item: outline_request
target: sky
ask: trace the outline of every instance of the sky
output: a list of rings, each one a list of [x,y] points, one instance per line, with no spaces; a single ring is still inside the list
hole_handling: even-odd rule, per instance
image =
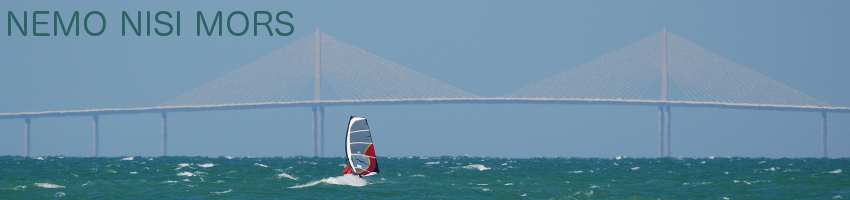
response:
[[[320,27],[323,33],[450,85],[483,97],[500,97],[570,69],[660,32],[662,28],[721,56],[833,106],[850,107],[850,13],[849,1],[435,1],[178,1],[117,2],[113,1],[2,1],[0,9],[0,113],[111,108],[153,107],[224,75],[308,35]],[[519,158],[534,157],[654,157],[658,155],[658,107],[605,105],[442,104],[418,105],[326,107],[325,124],[325,156],[342,157],[344,133],[349,115],[369,118],[378,156],[478,156]],[[742,156],[749,157],[819,157],[821,153],[821,113],[672,107],[672,157]],[[280,108],[270,109],[168,113],[168,153],[175,156],[310,156],[311,108]],[[100,115],[100,156],[160,156],[160,114]],[[31,156],[92,156],[92,120],[90,116],[72,117],[32,118]],[[196,36],[194,23],[197,10],[206,13],[243,11],[250,16],[254,11],[291,12],[294,31],[290,36],[247,35]],[[19,18],[25,10],[32,21],[32,11],[58,11],[64,18],[79,10],[81,17],[92,10],[102,12],[107,20],[103,35],[53,36],[52,13],[38,16],[49,24],[38,26],[38,32],[49,32],[52,36],[23,36],[7,21],[9,10]],[[121,36],[121,12],[182,12],[181,36]],[[829,113],[828,157],[850,157],[850,121],[850,114]],[[0,119],[0,155],[24,155],[24,119]]]

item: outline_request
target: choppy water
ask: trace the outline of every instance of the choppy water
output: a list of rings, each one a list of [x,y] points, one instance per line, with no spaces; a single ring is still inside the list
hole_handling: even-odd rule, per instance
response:
[[[835,199],[850,198],[850,171],[850,158],[830,159],[808,158],[784,159],[752,158],[614,158],[610,159],[590,158],[533,158],[521,159],[466,157],[429,157],[378,158],[382,174],[362,179],[351,176],[341,176],[343,158],[316,158],[302,157],[286,158],[126,157],[114,158],[38,157],[33,158],[2,156],[0,160],[0,199],[64,198],[75,199],[131,198],[159,199],[164,198],[194,198],[198,199],[221,198],[241,199],[268,198],[272,199],[313,198],[369,199],[376,198],[430,198],[463,199],[497,198],[510,199],[597,199],[602,198],[625,199]]]

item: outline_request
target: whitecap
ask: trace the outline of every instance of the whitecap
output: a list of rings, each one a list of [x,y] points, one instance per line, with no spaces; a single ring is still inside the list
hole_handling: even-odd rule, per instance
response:
[[[513,183],[505,183],[507,184],[503,184],[507,186],[514,185]]]
[[[188,177],[195,176],[195,174],[191,172],[181,172],[176,175],[181,176],[186,176]]]
[[[121,160],[130,161],[134,160],[134,157],[125,157],[127,158],[124,158]]]
[[[492,168],[489,168],[483,165],[479,164],[472,164],[467,166],[466,166],[463,168],[470,169],[476,169],[480,171],[489,170]]]
[[[576,171],[571,171],[567,173],[573,173],[578,174],[579,173],[583,173],[583,171],[579,170],[574,170]]]
[[[483,188],[482,191],[486,191],[484,192],[489,191],[491,190],[487,188]]]
[[[15,187],[11,189],[16,190],[21,190],[26,189],[27,186],[23,185],[17,185],[19,186],[15,186]]]
[[[266,167],[266,168],[269,166],[262,164],[256,163],[253,165],[261,166],[262,167]]]
[[[53,196],[58,197],[63,197],[67,195],[63,192],[58,192]]]
[[[177,183],[177,181],[173,181],[169,180],[167,181],[163,181],[163,183]]]
[[[631,168],[631,170],[637,170],[641,168],[639,167],[635,167]]]
[[[35,183],[35,185],[43,188],[65,188],[65,186],[58,185],[49,183]]]
[[[191,165],[187,163],[180,163],[182,164],[178,164],[178,168],[174,169],[176,170],[180,170],[181,168],[188,167]]]
[[[229,156],[225,156],[225,158],[229,159],[233,159],[233,157]]]
[[[441,163],[439,161],[435,161],[433,162],[427,162],[424,164],[428,165],[439,164]]]
[[[219,192],[212,192],[210,193],[215,194],[219,195],[228,193],[232,192],[232,189],[228,189],[230,190]]]
[[[335,177],[331,177],[316,181],[311,182],[303,185],[297,185],[288,188],[301,188],[314,186],[323,183],[337,185],[345,185],[357,187],[361,187],[370,183],[356,175],[347,174],[342,176]]]
[[[833,197],[831,198],[833,199],[842,199],[841,195],[837,195]]]
[[[35,159],[40,160],[44,160],[44,158],[42,157],[38,157]]]
[[[133,171],[135,172],[130,172],[130,174],[138,174],[138,172],[137,172]]]
[[[282,172],[282,173],[277,175],[279,179],[280,178],[288,178],[294,180],[296,180],[297,182],[298,178],[296,177],[294,177],[288,174]]]
[[[198,164],[197,166],[205,168],[213,167],[215,165],[211,163],[206,163],[208,164]]]
[[[620,160],[624,157],[620,156],[616,156],[615,158],[616,160]]]
[[[838,170],[831,171],[828,173],[838,174],[842,173],[842,170],[840,169],[836,169]]]
[[[411,175],[411,177],[425,177],[425,175],[419,174],[414,174],[416,175]]]

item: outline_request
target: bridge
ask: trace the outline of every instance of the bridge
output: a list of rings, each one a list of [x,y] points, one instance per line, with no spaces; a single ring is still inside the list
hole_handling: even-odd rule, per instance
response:
[[[704,107],[765,110],[820,112],[822,117],[822,156],[827,157],[827,113],[850,113],[850,107],[834,107],[702,48],[676,35],[665,30],[582,65],[501,97],[480,97],[429,77],[324,34],[320,30],[264,57],[160,105],[151,107],[5,113],[0,113],[0,119],[24,119],[25,125],[24,155],[29,156],[30,118],[77,116],[93,116],[93,155],[98,156],[99,115],[161,113],[162,126],[161,155],[167,155],[167,112],[177,112],[302,107],[309,107],[313,110],[312,130],[313,156],[323,156],[324,107],[370,105],[450,104],[585,104],[657,106],[659,116],[659,156],[671,156],[671,107]],[[336,98],[323,98],[322,85],[324,79],[336,93]],[[660,97],[649,91],[655,87],[660,90]],[[312,96],[308,93],[312,87]]]

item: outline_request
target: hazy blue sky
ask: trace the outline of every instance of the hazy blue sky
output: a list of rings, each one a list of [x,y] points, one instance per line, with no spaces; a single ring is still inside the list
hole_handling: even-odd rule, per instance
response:
[[[157,106],[308,35],[320,26],[324,33],[416,71],[479,96],[498,97],[580,65],[656,33],[666,26],[669,31],[713,52],[833,106],[850,107],[850,1],[517,1],[505,2],[483,1],[292,1],[211,2],[207,1],[113,2],[2,1],[0,5],[0,104],[1,113],[34,111],[145,107]],[[424,156],[459,155],[509,157],[562,156],[569,157],[657,156],[657,107],[644,106],[572,105],[420,105],[408,106],[326,107],[326,156],[343,156],[343,137],[349,115],[368,117],[379,156]],[[820,113],[673,107],[673,156],[820,157]],[[310,155],[310,108],[286,108],[257,110],[169,113],[169,154],[196,156],[287,156]],[[160,154],[160,114],[100,115],[100,156],[156,156]],[[295,32],[290,36],[227,36],[195,36],[195,15],[196,11],[215,12],[291,11]],[[65,17],[74,12],[101,11],[107,18],[106,32],[100,36],[57,36],[43,37],[7,35],[7,11],[16,13],[40,11],[58,11]],[[91,156],[91,117],[32,118],[31,155]],[[182,11],[182,36],[121,36],[120,11]],[[850,114],[829,114],[829,157],[850,157]],[[0,155],[24,155],[23,119],[0,120]],[[42,15],[49,25],[39,25],[39,32],[52,32],[52,15]]]

